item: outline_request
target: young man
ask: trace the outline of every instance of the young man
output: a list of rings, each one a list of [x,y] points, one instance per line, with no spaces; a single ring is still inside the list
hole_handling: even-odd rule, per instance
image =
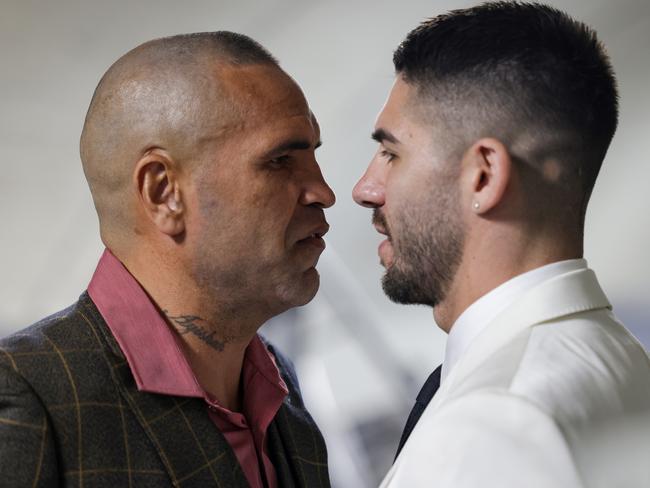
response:
[[[356,202],[374,209],[373,222],[378,232],[387,236],[378,249],[384,268],[383,290],[396,302],[430,305],[438,325],[449,334],[444,363],[427,381],[408,420],[394,464],[382,487],[513,487],[646,486],[650,479],[647,457],[650,452],[650,362],[644,350],[612,314],[610,304],[583,257],[583,230],[587,203],[618,121],[616,81],[609,61],[593,30],[554,9],[540,4],[497,2],[457,11],[428,20],[411,32],[393,55],[397,77],[373,133],[380,147],[353,192]]]

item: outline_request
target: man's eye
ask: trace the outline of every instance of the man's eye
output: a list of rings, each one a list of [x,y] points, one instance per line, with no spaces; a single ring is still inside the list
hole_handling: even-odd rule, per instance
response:
[[[392,153],[385,150],[381,150],[380,155],[388,162],[392,162],[396,156],[396,155]]]
[[[275,168],[277,169],[282,168],[287,166],[290,160],[290,156],[288,155],[284,155],[269,160],[268,163],[270,167]]]

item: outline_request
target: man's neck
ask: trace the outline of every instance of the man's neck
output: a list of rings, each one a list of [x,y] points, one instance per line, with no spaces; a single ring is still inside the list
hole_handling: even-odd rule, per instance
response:
[[[228,306],[225,313],[220,310],[218,301],[214,299],[209,308],[198,303],[193,307],[177,303],[170,305],[170,309],[164,310],[168,324],[177,332],[185,355],[199,384],[224,407],[233,411],[241,411],[241,390],[240,381],[243,362],[247,347],[264,321],[255,319],[243,311],[239,314]],[[189,310],[185,314],[180,310]]]
[[[507,239],[492,243],[488,238],[472,249],[471,244],[467,247],[454,279],[444,299],[433,310],[434,318],[439,327],[448,333],[459,316],[474,302],[502,284],[517,276],[550,263],[582,257],[582,245],[562,245],[557,242],[515,240],[510,246]]]
[[[204,390],[222,406],[232,411],[242,411],[242,394],[241,375],[245,353],[252,337],[248,340],[244,339],[230,342],[219,351],[202,340],[185,334],[180,336],[183,351],[198,382]]]
[[[193,373],[201,387],[224,407],[234,411],[241,410],[241,398],[240,381],[243,362],[247,346],[265,320],[254,313],[256,306],[237,307],[220,299],[225,297],[208,297],[204,288],[198,287],[187,274],[164,265],[152,266],[145,262],[135,259],[127,259],[122,261],[129,271],[138,281],[158,307],[171,328],[176,331],[184,354],[190,365]],[[159,263],[170,262],[164,259],[158,259]]]

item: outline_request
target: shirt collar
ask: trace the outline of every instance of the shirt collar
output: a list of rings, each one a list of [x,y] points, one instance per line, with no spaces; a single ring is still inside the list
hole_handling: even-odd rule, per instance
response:
[[[549,279],[569,272],[588,268],[585,259],[572,259],[553,263],[537,268],[512,278],[484,295],[469,306],[458,318],[451,328],[448,337],[445,353],[445,357],[442,367],[441,380],[445,379],[467,349],[469,345],[487,326],[501,312],[529,290]]]
[[[111,252],[106,248],[88,287],[89,294],[119,345],[126,358],[139,390],[154,393],[171,395],[207,398],[207,394],[198,383],[182,351],[175,332],[168,325],[157,308],[137,281]],[[289,392],[272,357],[259,337],[255,335],[246,350],[243,367],[242,378],[258,373],[267,380],[268,387],[276,389],[283,397]],[[244,400],[248,396],[244,384]]]

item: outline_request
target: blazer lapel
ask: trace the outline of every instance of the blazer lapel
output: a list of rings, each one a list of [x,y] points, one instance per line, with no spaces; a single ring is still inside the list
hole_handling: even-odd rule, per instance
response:
[[[190,487],[221,486],[248,488],[247,480],[231,447],[209,417],[205,402],[199,398],[187,398],[153,394],[138,391],[132,378],[127,364],[118,373],[124,380],[122,392],[127,402],[158,452],[175,486]]]
[[[291,458],[286,452],[287,448],[275,422],[269,425],[267,432],[267,438],[269,453],[276,471],[277,480],[279,486],[290,488],[294,488],[301,485],[296,485],[296,480],[300,480],[300,473],[296,471],[291,463]]]
[[[278,480],[278,486],[285,488],[299,487],[304,488],[326,488],[330,487],[325,444],[313,421],[306,411],[293,405],[289,396],[283,404],[268,430],[268,449],[275,467]]]
[[[223,435],[216,427],[210,418],[204,401],[199,398],[189,398],[154,394],[138,390],[128,364],[115,340],[94,307],[87,307],[93,319],[95,330],[107,346],[106,356],[112,371],[113,378],[121,394],[151,443],[155,448],[172,481],[173,486],[195,488],[210,486],[234,488],[248,488],[248,483],[233,451]]]
[[[572,314],[597,309],[612,308],[600,286],[593,271],[588,269],[567,273],[549,280],[532,289],[493,320],[469,347],[454,369],[441,385],[437,393],[426,410],[433,411],[454,393],[471,374],[488,358],[498,350],[511,341],[519,334],[534,325]]]

